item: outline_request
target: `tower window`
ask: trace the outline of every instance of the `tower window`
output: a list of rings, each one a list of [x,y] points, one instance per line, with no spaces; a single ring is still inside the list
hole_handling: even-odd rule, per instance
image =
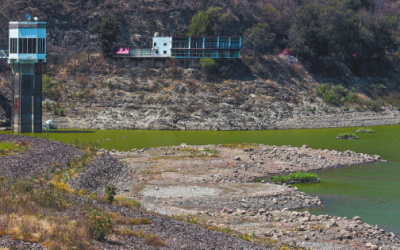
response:
[[[39,38],[38,41],[38,54],[44,54],[46,53],[45,50],[46,52],[45,47],[45,39],[43,38]]]
[[[167,43],[164,43],[164,46],[167,46]]]
[[[157,45],[157,43],[154,43],[154,47],[158,46]]]
[[[17,40],[18,42],[17,38],[10,38],[10,54],[16,54],[18,53]]]
[[[167,54],[167,51],[163,51],[164,54]]]

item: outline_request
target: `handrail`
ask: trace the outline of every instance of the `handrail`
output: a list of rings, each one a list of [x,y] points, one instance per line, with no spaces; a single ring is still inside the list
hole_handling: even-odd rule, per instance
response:
[[[8,57],[6,53],[4,53],[9,51],[7,50],[0,50],[0,59],[8,59]]]

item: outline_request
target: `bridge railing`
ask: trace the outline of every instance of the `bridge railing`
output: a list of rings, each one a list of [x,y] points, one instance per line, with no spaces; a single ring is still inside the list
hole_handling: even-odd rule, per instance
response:
[[[7,60],[8,58],[8,50],[0,50],[0,60]]]

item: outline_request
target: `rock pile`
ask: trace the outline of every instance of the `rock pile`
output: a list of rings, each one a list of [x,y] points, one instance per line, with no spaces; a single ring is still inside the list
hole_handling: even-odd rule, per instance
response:
[[[84,154],[79,150],[70,145],[50,140],[26,136],[14,135],[0,134],[0,141],[11,141],[17,143],[25,142],[31,144],[30,149],[23,152],[4,157],[1,158],[0,165],[0,176],[10,177],[12,178],[17,177],[24,178],[28,178],[36,174],[41,174],[49,172],[51,168],[58,169],[56,168],[65,167],[68,159],[72,160],[80,157]]]

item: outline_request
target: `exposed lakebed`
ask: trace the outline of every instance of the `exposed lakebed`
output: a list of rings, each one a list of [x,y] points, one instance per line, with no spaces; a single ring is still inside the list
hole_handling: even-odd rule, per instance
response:
[[[338,133],[342,133],[354,130],[353,128],[311,129],[289,130],[251,131],[151,131],[129,130],[95,130],[95,133],[46,133],[33,135],[39,137],[48,134],[48,138],[69,143],[73,139],[77,139],[83,142],[99,141],[99,148],[114,149],[125,151],[135,148],[139,148],[185,144],[193,145],[251,142],[272,145],[284,145],[301,146],[306,143],[310,148],[332,149],[344,151],[349,150],[380,156],[389,161],[385,163],[378,163],[318,171],[321,183],[317,184],[298,184],[300,191],[315,194],[327,202],[326,206],[311,211],[312,214],[325,214],[351,217],[355,215],[361,216],[364,221],[371,224],[377,224],[388,231],[400,233],[400,181],[400,126],[396,125],[374,127],[377,133],[359,134],[360,140],[336,140],[335,137]]]

